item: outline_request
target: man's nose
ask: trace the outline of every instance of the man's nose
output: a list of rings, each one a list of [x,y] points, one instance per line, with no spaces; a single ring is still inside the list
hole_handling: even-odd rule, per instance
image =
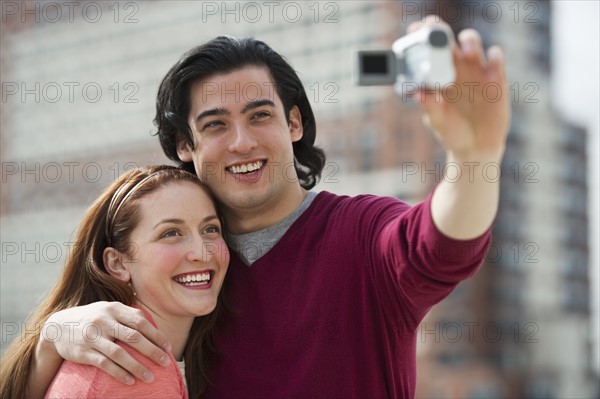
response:
[[[250,152],[257,147],[257,142],[250,132],[245,127],[237,125],[233,127],[232,138],[228,148],[230,152],[246,153]]]

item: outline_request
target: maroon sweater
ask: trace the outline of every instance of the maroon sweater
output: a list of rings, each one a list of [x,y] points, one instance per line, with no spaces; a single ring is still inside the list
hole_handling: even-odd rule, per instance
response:
[[[205,397],[212,398],[410,398],[414,396],[416,376],[416,334],[419,324],[430,308],[449,294],[459,282],[473,275],[481,264],[491,239],[490,231],[472,241],[451,240],[436,229],[431,217],[430,198],[413,207],[393,198],[369,196],[348,197],[322,192],[271,250],[249,267],[232,254],[226,288],[235,313],[217,333],[217,345],[221,355],[213,370],[213,383]]]

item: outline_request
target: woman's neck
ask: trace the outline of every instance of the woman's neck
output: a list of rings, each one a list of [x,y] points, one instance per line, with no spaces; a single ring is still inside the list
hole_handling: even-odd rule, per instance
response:
[[[181,361],[183,358],[183,354],[189,335],[192,324],[194,320],[193,316],[188,317],[164,315],[156,312],[142,303],[138,301],[136,305],[141,308],[142,308],[152,316],[158,330],[165,335],[171,344],[172,348],[171,351],[176,361]]]

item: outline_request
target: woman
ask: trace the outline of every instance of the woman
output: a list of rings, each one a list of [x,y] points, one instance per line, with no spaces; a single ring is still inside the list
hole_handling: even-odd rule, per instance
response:
[[[14,341],[3,356],[0,384],[1,398],[25,398],[27,380],[33,364],[33,354],[41,334],[39,327],[56,311],[97,301],[117,301],[139,308],[150,322],[166,335],[173,346],[170,367],[157,366],[123,343],[119,344],[155,374],[155,384],[139,382],[129,385],[122,384],[95,367],[65,361],[46,393],[46,398],[67,397],[187,398],[186,388],[176,361],[184,361],[189,397],[198,398],[208,383],[207,364],[212,351],[212,331],[222,309],[219,293],[228,267],[229,253],[221,233],[221,223],[212,196],[194,175],[171,166],[154,166],[127,172],[106,190],[87,212],[80,226],[75,244],[60,278],[49,296],[36,311],[28,323],[37,329],[37,333]],[[88,330],[91,340],[97,332],[91,325]]]

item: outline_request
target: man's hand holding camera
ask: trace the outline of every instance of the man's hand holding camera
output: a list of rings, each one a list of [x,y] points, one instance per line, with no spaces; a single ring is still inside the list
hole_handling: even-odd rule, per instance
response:
[[[496,46],[491,47],[485,55],[479,33],[468,28],[459,33],[458,42],[452,49],[456,78],[455,82],[439,91],[429,90],[420,90],[414,95],[425,112],[424,122],[433,129],[447,153],[447,162],[457,167],[461,176],[444,176],[433,195],[431,213],[436,226],[447,236],[457,239],[468,239],[480,236],[491,226],[496,215],[499,197],[499,179],[488,179],[482,170],[492,164],[499,173],[509,127],[510,111],[502,50]],[[410,25],[407,31],[412,32],[425,26],[446,25],[435,16],[428,16],[425,21]],[[491,87],[501,91],[491,96],[483,90]],[[457,97],[457,88],[463,93]],[[450,168],[445,168],[445,175]]]
[[[471,29],[460,31],[457,44],[452,49],[456,78],[455,83],[444,88],[441,93],[421,89],[416,95],[426,114],[426,122],[438,135],[442,144],[448,152],[449,159],[456,162],[477,161],[487,161],[500,162],[503,154],[508,130],[510,115],[510,106],[507,94],[507,86],[503,63],[503,51],[497,46],[493,46],[484,54],[481,38],[478,32]],[[411,33],[424,26],[434,26],[443,23],[436,17],[430,16],[423,22],[412,24],[408,29]],[[459,89],[462,95],[456,95]]]

